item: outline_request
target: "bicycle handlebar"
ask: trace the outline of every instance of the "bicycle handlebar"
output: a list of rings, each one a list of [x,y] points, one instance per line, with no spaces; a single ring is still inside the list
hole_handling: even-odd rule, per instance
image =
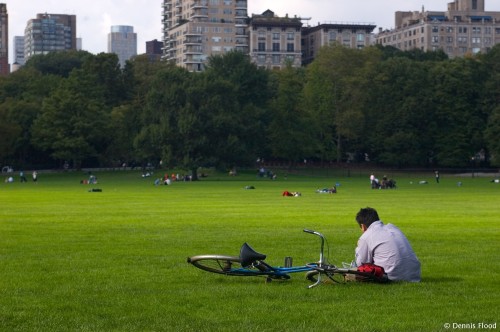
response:
[[[324,260],[324,247],[325,237],[320,233],[316,231],[307,229],[302,230],[307,233],[316,235],[320,237],[321,238],[321,242],[320,259],[318,263],[318,264],[320,267],[324,265],[325,261]]]
[[[307,233],[313,234],[318,236],[322,238],[323,240],[324,238],[324,236],[320,233],[316,231],[307,229],[302,230]]]

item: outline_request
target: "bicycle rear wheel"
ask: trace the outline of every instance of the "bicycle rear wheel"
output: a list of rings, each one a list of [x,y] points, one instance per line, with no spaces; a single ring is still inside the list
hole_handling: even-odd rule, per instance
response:
[[[196,256],[188,257],[187,262],[200,269],[210,272],[219,274],[241,276],[246,274],[241,271],[240,258],[236,256],[214,255],[200,255]]]

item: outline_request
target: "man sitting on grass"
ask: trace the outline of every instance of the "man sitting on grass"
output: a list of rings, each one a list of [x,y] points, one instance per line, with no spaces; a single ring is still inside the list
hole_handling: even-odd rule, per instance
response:
[[[421,265],[405,235],[395,226],[391,224],[384,225],[380,219],[376,210],[368,207],[360,210],[356,216],[356,219],[363,233],[359,239],[356,251],[356,261],[357,267],[369,263],[382,267],[390,281],[402,281],[419,282],[421,278]]]

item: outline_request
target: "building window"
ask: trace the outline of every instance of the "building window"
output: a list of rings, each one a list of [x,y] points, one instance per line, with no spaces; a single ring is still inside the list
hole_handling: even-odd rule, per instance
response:
[[[334,31],[330,31],[329,34],[329,41],[336,41],[337,37],[337,33]]]
[[[463,33],[463,34],[467,33],[467,27],[459,27],[459,33]]]
[[[273,33],[273,40],[279,40],[280,38],[280,33]]]
[[[278,43],[273,43],[273,49],[272,47],[273,52],[279,52],[280,50],[280,44]]]
[[[365,38],[365,35],[361,33],[358,33],[357,36],[357,41],[360,42],[364,42]]]
[[[439,31],[439,27],[437,26],[432,26],[432,33],[438,33]]]
[[[472,43],[475,44],[480,44],[481,42],[481,38],[479,37],[473,37],[472,39]]]
[[[453,43],[453,37],[447,37],[447,43]]]
[[[476,10],[478,9],[478,5],[477,0],[472,0],[472,10]]]
[[[439,43],[439,37],[437,36],[433,36],[432,39],[432,43]]]
[[[272,59],[273,64],[279,64],[280,62],[280,55],[274,55],[273,54]]]
[[[259,42],[258,45],[258,51],[261,52],[265,52],[265,43],[263,42]]]
[[[288,43],[287,46],[287,52],[294,52],[294,44],[292,43]]]
[[[259,55],[258,56],[257,60],[259,64],[264,64],[266,59],[266,56],[261,54]]]
[[[287,33],[287,40],[294,40],[295,34],[293,33]]]

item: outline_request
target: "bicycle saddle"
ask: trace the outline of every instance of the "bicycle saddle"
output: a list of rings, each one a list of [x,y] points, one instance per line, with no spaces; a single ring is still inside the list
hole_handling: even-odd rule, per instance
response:
[[[266,257],[266,255],[257,252],[249,245],[245,242],[242,246],[240,252],[240,262],[243,267],[246,267],[259,260],[264,260]]]

